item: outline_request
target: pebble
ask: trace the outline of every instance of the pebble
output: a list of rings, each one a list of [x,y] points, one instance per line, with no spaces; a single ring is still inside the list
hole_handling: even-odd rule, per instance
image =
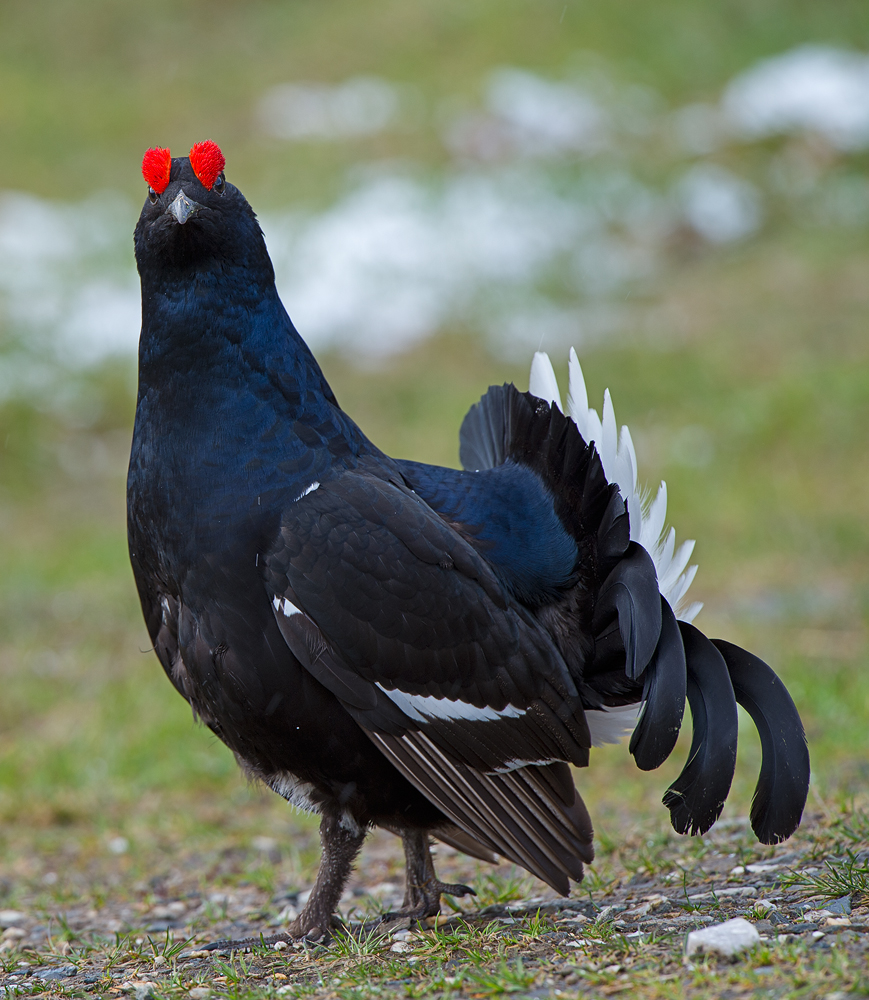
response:
[[[14,910],[0,910],[0,928],[8,928],[21,923],[26,919],[26,915],[20,911]]]
[[[744,918],[738,917],[723,923],[689,933],[686,942],[686,954],[689,958],[692,954],[717,954],[727,957],[733,957],[757,945],[760,941],[760,936],[755,927]]]
[[[847,895],[829,902],[825,906],[826,910],[835,915],[850,915],[852,911],[852,906],[851,897]]]
[[[193,1000],[206,1000],[211,994],[211,990],[206,987],[195,987],[189,991],[188,996]]]
[[[50,967],[37,970],[33,973],[35,977],[44,981],[58,980],[76,975],[78,970],[76,966],[72,965],[64,965],[66,966]]]
[[[391,946],[390,951],[395,953],[402,954],[408,952],[411,947],[406,940],[398,940]]]

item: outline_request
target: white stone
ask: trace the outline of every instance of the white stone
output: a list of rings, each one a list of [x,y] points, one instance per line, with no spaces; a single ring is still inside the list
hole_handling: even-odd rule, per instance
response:
[[[23,922],[26,918],[24,913],[16,910],[0,910],[0,928],[7,928]]]
[[[717,954],[727,957],[732,957],[757,945],[760,941],[760,935],[754,926],[744,918],[738,917],[720,924],[689,933],[686,943],[686,953],[688,957],[695,954]]]

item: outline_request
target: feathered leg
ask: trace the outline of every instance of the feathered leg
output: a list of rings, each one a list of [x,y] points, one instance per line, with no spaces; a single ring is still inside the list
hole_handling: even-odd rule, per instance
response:
[[[440,898],[443,893],[454,896],[477,895],[471,887],[461,884],[446,884],[438,880],[431,855],[428,834],[421,829],[407,829],[401,832],[406,858],[406,889],[402,908],[396,916],[406,917],[417,921],[440,913]]]
[[[241,939],[224,939],[206,945],[204,950],[230,951],[244,951],[260,945],[271,945],[277,942],[307,937],[316,941],[328,935],[331,927],[338,923],[334,915],[356,857],[364,841],[365,832],[353,833],[342,826],[338,816],[324,815],[320,825],[322,853],[318,875],[307,902],[298,917],[290,923],[286,931],[266,937],[261,936]]]
[[[317,938],[328,932],[355,859],[364,841],[365,831],[354,833],[342,826],[339,817],[324,814],[319,827],[322,845],[322,855],[316,882],[302,911],[286,930],[291,938],[311,937]]]

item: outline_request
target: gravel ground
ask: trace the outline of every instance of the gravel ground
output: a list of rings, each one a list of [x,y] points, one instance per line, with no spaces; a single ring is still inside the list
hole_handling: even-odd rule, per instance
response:
[[[330,944],[313,942],[258,948],[246,954],[202,950],[206,942],[276,934],[305,902],[305,887],[287,885],[270,891],[252,877],[243,851],[178,857],[175,867],[129,885],[120,880],[106,892],[105,875],[81,872],[69,891],[51,901],[52,878],[68,880],[69,872],[46,871],[38,880],[16,879],[14,862],[1,877],[15,908],[0,909],[0,995],[180,997],[285,995],[347,998],[369,996],[607,996],[629,991],[635,996],[798,996],[840,998],[869,994],[869,910],[866,827],[811,816],[793,841],[771,849],[755,844],[739,821],[696,841],[666,838],[637,865],[643,844],[622,844],[568,900],[537,892],[542,885],[510,868],[481,866],[442,846],[437,847],[439,874],[448,881],[467,880],[481,888],[476,903],[414,929],[402,921],[378,922],[377,914],[401,905],[398,843],[386,834],[372,834],[341,907],[349,932]],[[750,921],[761,936],[756,948],[736,961],[707,957],[690,962],[683,956],[686,934],[740,916]],[[252,849],[281,876],[278,842],[262,836]]]

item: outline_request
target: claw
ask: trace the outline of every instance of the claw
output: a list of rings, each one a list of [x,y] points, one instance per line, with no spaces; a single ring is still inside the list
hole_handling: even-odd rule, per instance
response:
[[[452,884],[442,883],[438,881],[433,888],[441,894],[450,895],[456,897],[460,897],[468,895],[477,896],[475,890],[469,886],[462,884]]]

